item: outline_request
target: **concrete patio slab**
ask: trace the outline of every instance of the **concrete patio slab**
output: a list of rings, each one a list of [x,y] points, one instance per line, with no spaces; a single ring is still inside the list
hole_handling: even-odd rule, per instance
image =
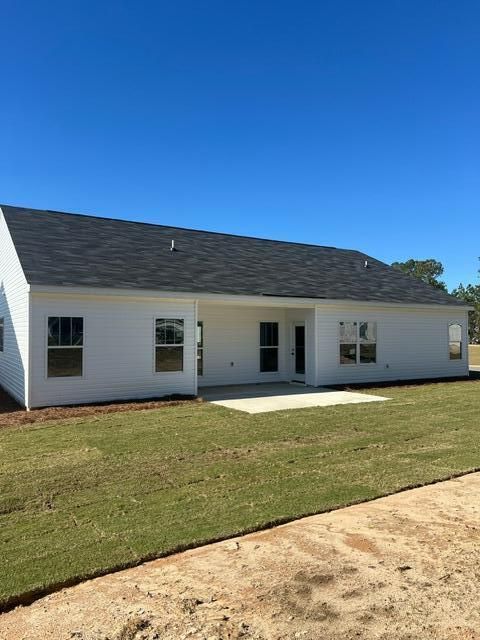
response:
[[[317,388],[287,383],[276,383],[274,384],[256,384],[213,387],[206,387],[199,390],[199,394],[206,402],[253,414],[283,410],[313,407],[324,407],[333,405],[383,401],[389,398],[368,394],[334,390],[326,388]]]

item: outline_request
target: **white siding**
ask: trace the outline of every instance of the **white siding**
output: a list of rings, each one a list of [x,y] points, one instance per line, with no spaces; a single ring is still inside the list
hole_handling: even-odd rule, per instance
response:
[[[288,379],[286,355],[288,340],[285,309],[277,308],[252,307],[220,305],[200,303],[198,310],[198,319],[204,323],[204,375],[198,377],[198,386],[269,382]],[[260,322],[279,322],[279,371],[275,373],[260,372],[259,340]]]
[[[22,405],[26,404],[28,372],[28,317],[29,297],[28,286],[3,215],[0,208],[0,317],[4,317],[4,351],[0,353],[0,385],[19,401]]]
[[[430,378],[468,375],[468,320],[466,311],[453,308],[433,310],[404,309],[363,307],[363,310],[353,309],[351,305],[340,306],[333,308],[318,307],[316,315],[317,321],[317,385],[321,385],[390,380]],[[377,364],[339,365],[339,321],[377,321]],[[449,360],[448,327],[450,322],[457,322],[462,325],[463,347],[463,360]]]
[[[306,328],[306,383],[313,385],[467,375],[467,312],[454,309],[412,309],[350,304],[297,308],[202,302],[190,300],[171,300],[149,297],[32,293],[30,297],[31,331],[31,362],[30,369],[31,407],[159,396],[177,393],[196,394],[196,317],[204,323],[204,375],[198,377],[198,386],[270,382],[292,379],[292,323],[304,320]],[[84,374],[82,378],[46,378],[46,329],[48,316],[83,316],[85,329]],[[377,364],[348,366],[339,364],[339,347],[338,322],[370,320],[378,322]],[[154,373],[154,317],[185,318],[184,372],[175,373]],[[263,322],[279,322],[279,372],[262,374],[259,369],[259,324]],[[448,324],[456,321],[463,326],[464,360],[450,362],[448,352]]]
[[[136,298],[88,296],[55,296],[31,294],[32,318],[31,407],[92,402],[122,399],[157,397],[172,394],[195,394],[195,302],[157,300]],[[46,329],[48,316],[82,316],[84,320],[84,369],[82,378],[46,378]],[[154,373],[154,321],[155,317],[174,318],[184,318],[185,324],[184,372]]]

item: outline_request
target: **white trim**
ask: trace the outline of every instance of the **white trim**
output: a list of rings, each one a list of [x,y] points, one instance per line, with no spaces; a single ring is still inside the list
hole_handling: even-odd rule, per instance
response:
[[[259,375],[264,376],[265,374],[270,375],[274,373],[280,373],[280,324],[277,320],[272,321],[260,320],[258,324],[259,331],[258,334],[258,371]],[[277,348],[277,367],[275,370],[261,371],[261,349],[274,349]],[[277,324],[277,345],[261,345],[261,324]]]
[[[204,321],[198,319],[198,312],[197,314],[196,326],[195,347],[196,376],[197,378],[197,390],[198,388],[198,379],[199,377],[203,378],[205,370],[205,361],[204,357],[205,351],[204,325]],[[202,373],[200,374],[198,370],[198,364],[199,360],[198,355],[201,350],[202,368]],[[199,324],[202,328],[201,335],[202,340],[201,342],[201,346],[199,346],[198,337],[198,332]]]
[[[373,367],[377,366],[379,361],[378,354],[378,320],[361,320],[355,319],[346,321],[342,320],[338,321],[338,335],[337,343],[338,347],[337,352],[338,357],[337,366],[341,368],[359,367]],[[340,337],[340,324],[351,323],[356,325],[356,363],[341,363],[340,348],[341,344],[354,344],[347,342],[341,342]],[[360,325],[363,323],[371,323],[376,325],[376,338],[375,342],[371,341],[362,343],[360,339]],[[375,362],[361,362],[361,344],[375,344],[376,348],[375,355]]]
[[[305,378],[307,369],[307,358],[308,354],[306,325],[305,321],[293,321],[291,324],[291,347],[290,378],[292,381],[305,382]],[[295,330],[297,326],[302,326],[304,329],[304,374],[297,373],[296,368],[296,332]]]
[[[198,300],[195,300],[194,305],[194,316],[193,320],[194,324],[193,339],[194,343],[194,347],[193,351],[194,355],[194,383],[195,395],[198,395],[198,346],[197,342],[198,328]],[[202,359],[203,367],[205,362]],[[202,348],[202,355],[203,353],[203,346]]]
[[[168,317],[155,315],[153,321],[153,374],[156,376],[164,376],[165,374],[172,375],[184,374],[185,370],[185,337],[186,317],[184,316]],[[157,320],[181,320],[183,323],[183,340],[181,344],[157,344],[156,339],[156,324]],[[182,347],[182,366],[181,370],[165,371],[156,371],[156,348],[166,348],[168,347]]]
[[[252,295],[237,295],[208,293],[131,289],[122,289],[95,287],[72,287],[31,285],[31,290],[34,295],[70,295],[78,299],[79,296],[92,296],[96,298],[100,296],[117,297],[128,297],[142,299],[148,298],[177,301],[179,300],[191,302],[196,301],[232,304],[245,304],[268,307],[276,306],[289,307],[339,306],[348,305],[355,307],[369,307],[407,309],[419,309],[444,311],[453,310],[474,310],[468,305],[419,304],[369,301],[358,301],[346,299],[329,299]]]
[[[468,340],[465,349],[465,343],[464,345],[465,330],[464,325],[457,321],[449,321],[447,328],[447,356],[449,362],[453,362],[464,361],[465,357],[465,351],[468,355]],[[459,326],[461,330],[460,349],[461,358],[450,358],[450,343],[455,341],[450,341],[450,326]],[[468,334],[468,328],[467,330],[467,336]]]
[[[44,348],[44,375],[47,382],[61,380],[81,380],[86,378],[85,366],[86,360],[86,342],[85,317],[82,315],[61,315],[47,314],[44,318],[45,329],[44,334],[45,341]],[[73,318],[82,318],[82,345],[48,345],[48,318],[60,318],[64,317]],[[82,375],[70,376],[48,376],[48,351],[55,348],[58,349],[65,349],[82,348]]]
[[[312,336],[313,340],[312,351],[311,351],[314,362],[314,373],[313,384],[316,388],[318,385],[319,375],[319,371],[321,359],[321,355],[318,348],[319,344],[319,335],[320,312],[318,307],[315,307],[313,317],[313,331]],[[306,381],[308,385],[308,381],[306,380]]]
[[[27,337],[27,354],[28,352],[27,361],[28,365],[24,375],[25,375],[25,406],[27,410],[30,410],[31,404],[32,386],[31,384],[33,356],[32,351],[32,332],[33,328],[32,317],[32,306],[31,293],[29,288],[27,295],[28,296],[27,303],[28,308],[27,311],[28,320]]]

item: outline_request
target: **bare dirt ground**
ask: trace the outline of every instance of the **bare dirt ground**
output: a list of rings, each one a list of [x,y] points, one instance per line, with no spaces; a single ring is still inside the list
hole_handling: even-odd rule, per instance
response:
[[[406,492],[326,514],[310,517],[273,529],[206,546],[97,579],[43,598],[29,607],[19,608],[0,617],[1,640],[187,640],[359,640],[480,640],[480,473],[472,475]]]
[[[0,428],[4,427],[29,424],[100,414],[124,412],[129,411],[154,409],[181,404],[202,401],[198,399],[158,399],[118,402],[73,406],[63,406],[34,409],[28,412],[0,387]]]

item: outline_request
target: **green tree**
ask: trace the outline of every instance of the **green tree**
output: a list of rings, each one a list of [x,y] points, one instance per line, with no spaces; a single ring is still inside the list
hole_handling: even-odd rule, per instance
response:
[[[438,278],[444,273],[444,269],[442,263],[434,259],[418,260],[410,259],[405,262],[396,262],[392,263],[392,267],[417,278],[434,287],[442,290],[447,291],[447,287],[445,283]]]

